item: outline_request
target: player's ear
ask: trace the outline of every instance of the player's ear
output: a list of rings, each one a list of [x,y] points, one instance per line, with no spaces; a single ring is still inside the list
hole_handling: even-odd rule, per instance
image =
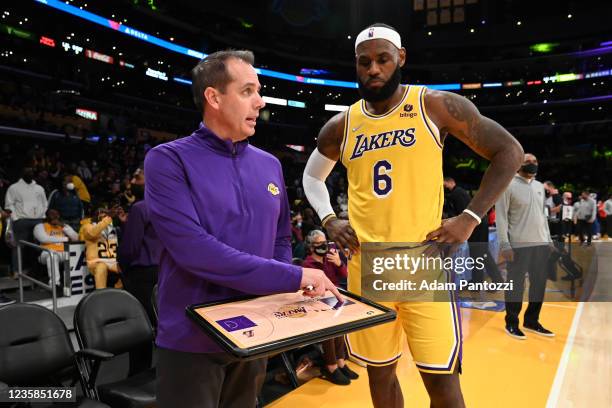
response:
[[[215,109],[219,109],[219,98],[218,94],[219,94],[218,90],[212,87],[207,87],[204,91],[204,98],[207,103],[212,107]]]
[[[406,59],[406,49],[403,47],[399,49],[399,66],[402,67],[404,66]]]

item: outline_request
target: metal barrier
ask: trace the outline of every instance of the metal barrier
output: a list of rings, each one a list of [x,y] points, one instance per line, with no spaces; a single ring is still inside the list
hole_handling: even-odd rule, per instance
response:
[[[19,292],[20,302],[23,302],[24,298],[23,289],[23,280],[24,278],[37,285],[51,291],[52,295],[52,309],[54,313],[57,313],[57,296],[55,283],[57,274],[59,273],[59,260],[60,256],[57,252],[33,243],[22,240],[21,239],[17,244],[17,260],[18,266]],[[51,261],[51,283],[50,285],[36,279],[24,273],[22,269],[22,246],[28,246],[49,254]]]

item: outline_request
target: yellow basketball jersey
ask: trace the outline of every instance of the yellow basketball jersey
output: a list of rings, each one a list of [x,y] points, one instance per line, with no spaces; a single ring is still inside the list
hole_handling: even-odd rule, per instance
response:
[[[361,242],[422,242],[428,233],[440,226],[444,196],[442,164],[442,145],[437,127],[427,116],[424,103],[425,86],[405,86],[404,95],[400,103],[384,115],[375,115],[367,111],[365,101],[361,100],[349,107],[344,124],[344,138],[341,148],[341,161],[348,171],[348,199],[349,220]]]

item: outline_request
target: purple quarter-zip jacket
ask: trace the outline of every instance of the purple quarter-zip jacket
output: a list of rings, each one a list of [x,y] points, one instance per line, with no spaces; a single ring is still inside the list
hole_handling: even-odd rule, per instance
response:
[[[236,143],[222,140],[202,124],[191,136],[158,146],[147,154],[145,162],[146,185],[145,194],[151,222],[162,245],[160,261],[158,299],[159,309],[158,331],[156,341],[159,347],[188,352],[218,352],[223,350],[185,315],[185,307],[191,304],[234,298],[246,294],[260,295],[298,291],[302,274],[301,267],[291,265],[290,226],[290,213],[280,162],[273,156],[250,145],[247,140]]]

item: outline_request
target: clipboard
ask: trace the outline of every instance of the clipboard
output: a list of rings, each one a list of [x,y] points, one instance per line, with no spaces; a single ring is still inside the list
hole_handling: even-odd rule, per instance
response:
[[[252,296],[229,300],[190,305],[186,309],[186,314],[225,350],[236,357],[247,360],[263,357],[343,335],[352,332],[396,320],[396,311],[339,288],[346,301],[341,305],[329,290],[322,298],[310,298],[303,296],[300,292],[278,294],[258,297]]]

